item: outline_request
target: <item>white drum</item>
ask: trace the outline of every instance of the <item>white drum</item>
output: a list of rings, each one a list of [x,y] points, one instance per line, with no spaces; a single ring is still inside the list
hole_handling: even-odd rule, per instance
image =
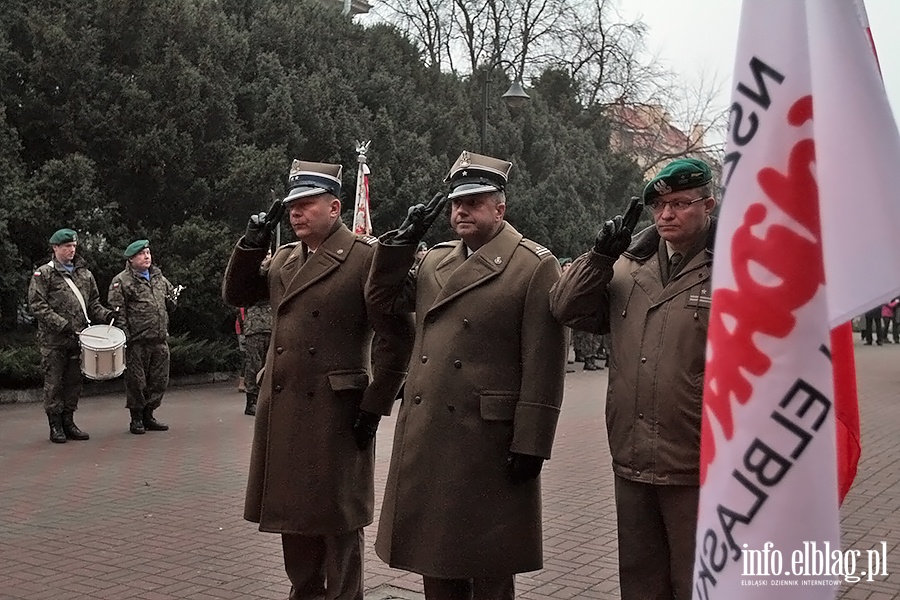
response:
[[[125,368],[125,347],[126,337],[124,331],[111,325],[96,325],[85,328],[79,335],[81,350],[81,366],[84,376],[96,380],[103,380],[112,379],[121,375]]]

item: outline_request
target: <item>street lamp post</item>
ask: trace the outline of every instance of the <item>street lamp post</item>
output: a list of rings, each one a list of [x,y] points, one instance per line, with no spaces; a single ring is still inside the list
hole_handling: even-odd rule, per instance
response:
[[[489,108],[489,92],[492,70],[505,61],[499,60],[490,65],[485,72],[483,88],[483,104],[481,128],[481,153],[485,154],[486,150],[488,114]],[[501,97],[511,108],[516,108],[530,100],[530,96],[525,92],[520,78],[513,81],[509,88]]]

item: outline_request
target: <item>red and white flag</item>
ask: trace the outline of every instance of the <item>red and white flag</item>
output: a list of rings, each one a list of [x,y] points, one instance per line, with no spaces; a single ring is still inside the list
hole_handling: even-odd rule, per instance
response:
[[[354,233],[364,235],[371,235],[372,231],[369,202],[369,175],[370,171],[367,162],[366,154],[370,142],[357,142],[358,164],[358,170],[356,188],[353,226],[352,228]]]
[[[900,164],[900,139],[860,16],[852,0],[748,0],[743,4],[723,181],[726,187],[717,232],[703,408],[700,502],[694,572],[694,600],[834,598],[836,583],[867,569],[863,562],[851,566],[839,546],[839,473],[845,491],[852,479],[859,451],[852,345],[847,320],[898,294],[897,279],[883,273],[900,273],[900,242],[895,233],[900,217],[895,174]]]

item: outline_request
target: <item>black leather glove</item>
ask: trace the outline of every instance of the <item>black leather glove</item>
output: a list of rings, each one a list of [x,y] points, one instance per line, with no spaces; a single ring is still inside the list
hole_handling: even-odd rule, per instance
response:
[[[597,235],[593,249],[595,253],[611,258],[616,259],[627,249],[630,244],[633,230],[640,218],[641,206],[640,198],[633,196],[624,216],[618,215],[604,223]]]
[[[357,447],[361,450],[366,450],[370,445],[372,440],[375,436],[381,416],[364,410],[360,410],[352,427],[352,431]]]
[[[261,212],[250,217],[243,240],[243,244],[248,248],[260,249],[269,247],[272,235],[285,210],[285,206],[281,200],[276,199],[272,204],[268,212]]]
[[[507,460],[507,466],[511,479],[516,484],[535,479],[540,473],[544,460],[542,457],[511,452]]]
[[[426,204],[419,203],[409,208],[403,223],[395,230],[384,234],[381,238],[382,243],[388,245],[417,245],[422,239],[437,217],[443,210],[448,199],[446,194],[438,193]]]

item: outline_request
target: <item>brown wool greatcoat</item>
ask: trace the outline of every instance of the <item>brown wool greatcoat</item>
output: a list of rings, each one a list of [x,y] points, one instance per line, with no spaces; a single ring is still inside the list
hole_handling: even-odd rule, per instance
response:
[[[360,238],[338,221],[327,240],[312,254],[302,242],[279,247],[265,275],[259,272],[266,249],[245,249],[239,241],[232,254],[223,283],[223,298],[232,306],[250,306],[263,299],[270,300],[273,318],[271,340],[260,388],[245,505],[244,518],[260,524],[260,531],[309,535],[334,535],[349,532],[372,523],[374,503],[374,443],[366,452],[357,449],[350,431],[359,408],[387,416],[405,376],[412,339],[410,319],[371,311],[364,301],[364,288],[373,257],[375,238]],[[378,333],[373,349],[373,331]]]
[[[415,246],[379,246],[366,292],[373,303],[399,311],[416,310],[416,341],[398,419],[375,550],[387,564],[429,576],[447,578],[498,576],[542,568],[540,479],[513,485],[505,466],[510,451],[549,458],[562,398],[565,363],[565,331],[549,314],[548,291],[559,275],[558,261],[548,250],[523,237],[506,222],[499,234],[467,259],[465,246],[459,241],[438,244],[427,253],[413,279],[407,273],[414,260]]]
[[[610,357],[606,412],[607,427],[614,472],[625,479],[656,485],[699,485],[699,465],[701,408],[705,366],[705,352],[710,308],[712,256],[716,220],[712,217],[709,229],[694,251],[688,253],[681,268],[667,284],[662,281],[667,253],[664,243],[653,226],[635,235],[629,249],[616,261],[590,251],[578,258],[551,292],[550,303],[553,314],[563,323],[571,327],[597,333],[609,333]]]

